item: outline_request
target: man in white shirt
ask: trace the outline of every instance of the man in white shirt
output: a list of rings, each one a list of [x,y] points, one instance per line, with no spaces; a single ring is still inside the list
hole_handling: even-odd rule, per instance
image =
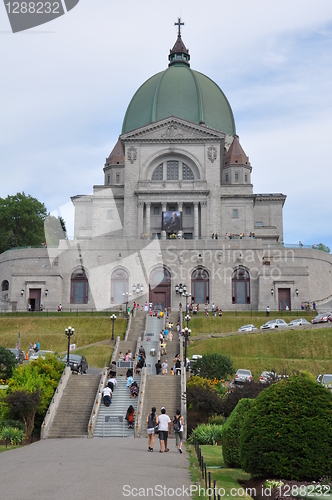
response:
[[[107,385],[103,390],[102,394],[103,398],[104,405],[109,407],[112,402],[112,391]]]
[[[171,433],[171,421],[169,417],[166,413],[165,407],[161,407],[161,414],[158,418],[158,424],[159,422],[158,428],[159,432],[160,448],[160,453],[164,452],[163,451],[163,442],[165,447],[165,452],[168,452],[167,444],[168,434],[170,435]]]
[[[117,387],[117,381],[115,377],[113,376],[111,376],[108,380],[108,384],[110,381],[113,385],[114,389],[118,388]]]

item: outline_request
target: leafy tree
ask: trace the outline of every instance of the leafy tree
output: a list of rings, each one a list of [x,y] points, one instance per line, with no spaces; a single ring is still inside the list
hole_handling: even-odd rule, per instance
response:
[[[204,354],[201,358],[197,360],[193,366],[192,371],[195,375],[212,380],[216,379],[218,380],[227,379],[227,375],[233,375],[235,372],[233,365],[233,363],[229,357],[216,353],[211,354]]]
[[[224,460],[230,467],[241,468],[240,453],[240,439],[241,433],[245,419],[249,410],[254,405],[254,400],[252,399],[243,398],[239,402],[224,425],[222,431],[222,447]]]
[[[330,391],[304,374],[300,374],[273,384],[256,397],[253,407],[249,411],[241,432],[240,447],[241,465],[244,470],[258,476],[269,477],[269,476],[295,480],[317,480],[322,477],[330,475],[332,468],[332,395]]]
[[[36,425],[39,426],[42,422],[62,374],[65,365],[57,359],[55,355],[47,355],[45,361],[40,357],[26,365],[21,365],[13,372],[13,376],[8,382],[8,395],[14,392],[21,391],[28,393],[34,393],[38,390],[39,400],[35,414]]]
[[[51,215],[48,215],[45,221],[45,233],[46,241],[48,246],[57,246],[60,239],[66,239],[66,228],[64,219],[61,217],[55,217]]]
[[[0,346],[0,379],[1,379],[5,381],[9,379],[12,375],[14,369],[17,363],[16,357],[15,356],[12,352],[5,348]]]
[[[34,426],[34,422],[36,413],[41,401],[40,393],[38,389],[36,391],[30,392],[23,390],[16,390],[8,394],[6,398],[6,402],[10,408],[10,411],[13,418],[19,418],[24,422],[25,426],[25,433],[28,438],[32,435],[32,433]]]
[[[328,253],[330,253],[330,248],[327,246],[321,243],[320,243],[315,247],[318,249],[322,251],[324,251]]]
[[[29,195],[27,195],[23,192],[12,196],[8,196],[4,199],[0,198],[0,253],[7,249],[17,246],[32,246],[42,244],[45,240],[44,223],[47,213],[45,205]]]

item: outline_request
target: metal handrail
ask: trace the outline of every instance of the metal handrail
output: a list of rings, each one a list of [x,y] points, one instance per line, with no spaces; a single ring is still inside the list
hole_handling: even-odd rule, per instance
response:
[[[135,422],[135,438],[140,436],[140,432],[144,402],[145,390],[147,374],[147,370],[146,367],[143,367],[141,374],[140,386],[140,390],[138,398],[137,409],[137,414]]]
[[[91,438],[93,437],[93,433],[95,428],[99,412],[101,401],[102,394],[102,390],[104,387],[107,376],[107,367],[106,362],[102,373],[100,379],[93,406],[90,417],[88,427],[88,437]]]
[[[131,314],[129,314],[129,318],[128,321],[125,335],[125,339],[123,340],[127,341],[128,339],[129,334],[132,320],[132,318]]]
[[[184,422],[183,435],[183,439],[186,440],[187,438],[187,411],[186,390],[186,359],[185,361],[182,368],[181,375],[181,414],[183,417]],[[182,338],[181,337],[180,344],[180,356],[182,360],[183,358],[183,343],[184,339]]]

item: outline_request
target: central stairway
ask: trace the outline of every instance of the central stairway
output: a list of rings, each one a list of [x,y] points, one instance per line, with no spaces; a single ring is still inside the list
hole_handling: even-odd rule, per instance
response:
[[[125,416],[128,408],[131,404],[137,414],[137,404],[138,398],[130,398],[130,391],[129,387],[126,387],[126,376],[117,377],[118,386],[113,393],[112,404],[107,408],[102,402],[101,404],[94,432],[94,437],[134,437],[134,429],[128,429],[128,425]],[[140,376],[134,374],[134,379],[140,386]]]

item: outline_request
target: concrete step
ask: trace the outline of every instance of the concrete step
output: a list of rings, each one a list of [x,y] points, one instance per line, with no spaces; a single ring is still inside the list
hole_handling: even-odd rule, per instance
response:
[[[81,375],[71,374],[51,426],[48,437],[51,438],[77,437],[86,437],[88,433],[88,424],[100,379],[100,375]]]
[[[148,375],[147,377],[145,395],[143,409],[143,415],[140,433],[140,437],[147,437],[146,426],[146,417],[151,411],[151,407],[156,407],[158,416],[161,412],[161,407],[164,406],[171,420],[175,414],[177,409],[181,409],[181,381],[180,377],[167,375],[165,376]]]

